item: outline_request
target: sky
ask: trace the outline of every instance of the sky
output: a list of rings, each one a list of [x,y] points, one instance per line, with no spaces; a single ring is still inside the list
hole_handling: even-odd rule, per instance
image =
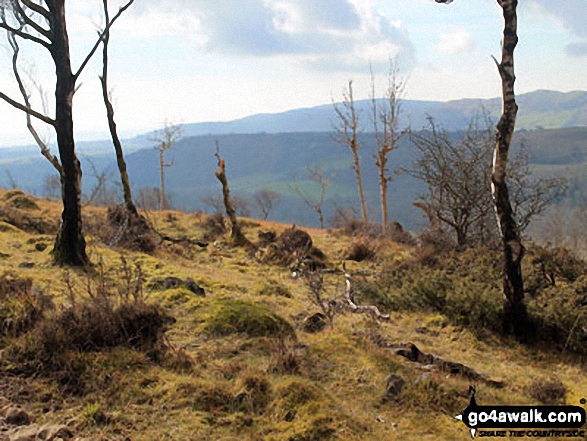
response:
[[[438,4],[430,0],[136,0],[132,6],[113,27],[110,46],[110,85],[119,129],[124,138],[162,128],[165,123],[186,123],[230,120],[258,113],[270,113],[325,104],[341,99],[342,92],[349,80],[353,80],[355,99],[367,98],[370,91],[370,68],[375,73],[377,94],[384,94],[390,59],[394,59],[407,84],[405,98],[444,101],[465,98],[488,98],[500,96],[500,82],[492,56],[499,57],[503,18],[496,0],[456,0],[450,5]],[[518,9],[520,42],[516,50],[517,94],[545,88],[561,91],[587,90],[587,28],[584,24],[587,8],[586,0],[520,0]],[[99,51],[81,76],[74,102],[74,126],[78,140],[107,139],[107,125],[98,76],[101,70],[101,55]],[[79,65],[97,38],[96,30],[103,24],[100,0],[66,0],[68,27],[74,69]],[[45,50],[23,42],[20,68],[26,77],[35,108],[52,116],[53,66]],[[0,146],[31,144],[32,139],[26,128],[24,114],[0,101]],[[0,41],[0,90],[19,101],[20,97],[11,73],[11,53],[3,37]],[[50,143],[52,132],[40,122],[35,125]],[[112,14],[122,4],[121,0],[109,0]],[[34,84],[42,85],[42,94]]]

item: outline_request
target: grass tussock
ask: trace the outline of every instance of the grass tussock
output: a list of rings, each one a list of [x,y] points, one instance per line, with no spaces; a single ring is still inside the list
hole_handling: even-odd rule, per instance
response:
[[[205,320],[203,327],[203,331],[207,334],[213,336],[224,336],[241,333],[251,337],[282,337],[295,338],[295,331],[291,324],[281,317],[274,313],[264,306],[240,300],[222,299],[212,306],[209,315]]]

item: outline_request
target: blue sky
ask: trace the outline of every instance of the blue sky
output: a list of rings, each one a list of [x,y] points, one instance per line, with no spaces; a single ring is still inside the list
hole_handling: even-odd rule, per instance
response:
[[[406,98],[438,100],[499,96],[499,80],[491,55],[499,56],[502,25],[501,11],[495,0],[456,0],[450,5],[440,5],[431,0],[138,0],[115,26],[111,43],[111,71],[110,80],[120,131],[127,136],[159,128],[166,120],[177,123],[232,119],[256,113],[273,112],[328,103],[339,98],[347,80],[354,79],[356,98],[368,97],[369,89],[369,65],[376,71],[378,90],[383,91],[389,57],[396,58],[402,74],[408,78]],[[516,52],[517,93],[546,88],[563,91],[587,89],[587,28],[584,23],[587,7],[585,0],[520,0],[519,13],[520,42]],[[81,86],[74,100],[76,130],[79,139],[105,138],[107,130],[98,79],[101,59],[98,55],[81,77]],[[79,63],[96,37],[96,28],[101,22],[99,0],[71,0],[66,3],[74,64]],[[1,102],[0,113],[3,123],[0,145],[31,143],[22,114]],[[52,67],[47,55],[23,44],[22,68],[50,91]],[[11,78],[9,52],[5,45],[0,48],[0,86],[3,91],[20,98]],[[34,93],[35,107],[42,108],[38,93]],[[47,98],[50,113],[52,105],[49,91]],[[50,141],[50,130],[41,130]],[[111,0],[112,10],[117,8],[116,0]]]

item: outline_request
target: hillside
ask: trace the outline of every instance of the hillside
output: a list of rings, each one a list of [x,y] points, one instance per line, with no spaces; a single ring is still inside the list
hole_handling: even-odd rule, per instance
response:
[[[331,179],[331,187],[327,190],[325,207],[327,221],[332,217],[337,207],[357,207],[355,178],[351,167],[352,159],[347,149],[334,141],[330,133],[296,133],[233,135],[213,135],[184,138],[175,145],[169,157],[174,157],[174,166],[166,170],[166,186],[173,205],[186,211],[211,210],[210,206],[203,205],[202,199],[220,194],[219,184],[213,173],[216,168],[214,153],[216,140],[221,145],[222,154],[226,157],[229,180],[233,194],[250,200],[255,192],[264,189],[272,189],[282,193],[282,201],[270,214],[270,218],[279,221],[314,226],[318,225],[317,217],[292,190],[292,183],[309,191],[318,190],[308,180],[306,167],[320,165]],[[578,194],[585,188],[585,159],[587,155],[587,128],[577,128],[524,131],[518,132],[517,141],[524,139],[530,153],[530,161],[534,170],[541,175],[564,175],[571,179],[571,195]],[[33,149],[28,156],[5,154],[0,165],[0,176],[8,186],[8,172],[20,188],[36,194],[45,194],[41,177],[54,173],[46,160]],[[398,175],[390,184],[389,200],[391,216],[409,229],[417,229],[421,223],[421,213],[411,205],[424,191],[422,184],[406,175]],[[159,178],[157,153],[149,148],[127,154],[129,173],[136,193],[142,188],[158,187]],[[361,153],[365,190],[371,217],[379,219],[379,192],[376,167],[372,158],[374,141],[372,134],[364,133],[361,138],[363,146]],[[106,170],[112,192],[116,190],[117,172],[112,153],[90,155],[82,153],[81,158],[84,175],[84,192],[89,195],[96,182],[89,160],[99,172]],[[390,157],[390,169],[395,170],[402,167],[410,167],[416,158],[413,146],[406,140]],[[261,216],[252,204],[250,208],[252,216]]]
[[[584,289],[585,268],[567,259],[564,274],[555,269],[556,287],[540,287],[529,301],[531,312],[548,324],[550,343],[525,346],[499,336],[499,278],[493,251],[477,249],[459,257],[446,254],[425,255],[418,247],[339,231],[308,230],[331,272],[324,273],[324,298],[336,298],[340,305],[334,313],[333,327],[316,324],[309,327],[306,318],[320,311],[306,278],[292,278],[289,268],[269,259],[256,237],[260,231],[286,232],[284,225],[242,219],[245,234],[259,247],[256,253],[232,246],[221,233],[206,249],[184,243],[162,245],[151,255],[106,245],[117,232],[106,225],[105,210],[86,206],[85,217],[90,254],[97,267],[93,271],[59,270],[51,265],[49,253],[59,213],[59,204],[31,198],[18,192],[0,192],[0,324],[0,413],[0,434],[11,440],[42,429],[80,440],[264,440],[268,441],[339,440],[462,440],[470,438],[467,428],[453,417],[467,407],[469,384],[476,384],[479,404],[513,404],[566,403],[577,406],[587,387],[584,353],[584,335],[569,329],[584,306],[573,307],[575,290]],[[104,348],[99,341],[114,324],[108,304],[121,304],[138,314],[146,308],[143,304],[160,304],[166,318],[162,323],[164,348],[138,344],[130,337]],[[165,234],[200,239],[211,231],[209,217],[169,212],[148,215],[152,223]],[[358,304],[377,304],[392,319],[378,322],[344,308],[342,260],[353,275]],[[445,365],[423,364],[400,355],[413,346],[444,361]],[[360,243],[376,251],[368,260],[349,260]],[[529,258],[526,267],[538,288],[543,281]],[[567,300],[550,308],[543,306],[554,294]],[[463,363],[469,370],[445,371],[448,362]],[[156,320],[152,318],[140,327],[155,336]],[[84,330],[82,343],[75,343],[76,325]],[[546,257],[537,250],[531,250],[530,255]],[[192,283],[180,285],[173,277]],[[145,298],[138,291],[144,285]],[[554,317],[566,317],[555,324]]]

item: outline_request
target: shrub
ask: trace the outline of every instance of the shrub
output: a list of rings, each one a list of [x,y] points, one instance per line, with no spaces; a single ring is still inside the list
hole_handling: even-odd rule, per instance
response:
[[[123,287],[111,286],[102,270],[95,281],[89,279],[86,286],[87,291],[83,296],[76,292],[72,281],[66,272],[65,280],[68,287],[71,305],[41,319],[23,342],[21,347],[14,347],[16,355],[20,354],[25,362],[52,368],[61,369],[69,363],[67,353],[71,352],[78,353],[99,351],[106,348],[125,347],[141,351],[157,360],[166,348],[163,341],[163,335],[174,320],[158,304],[149,304],[144,301],[142,290],[143,279],[139,268],[133,273],[129,271],[123,258],[123,269],[126,279],[118,273],[117,278],[122,279]],[[133,276],[137,280],[129,280]]]
[[[239,390],[234,398],[235,409],[249,413],[261,413],[266,409],[272,398],[272,389],[271,384],[267,378],[260,374],[249,374],[239,380]]]
[[[21,278],[11,273],[4,273],[0,278],[0,336],[18,336],[32,329],[37,322],[41,319],[45,310],[53,307],[51,300],[41,292],[33,288],[32,278]]]
[[[528,394],[539,402],[546,405],[552,405],[565,404],[567,389],[559,379],[555,378],[548,379],[543,379],[535,380],[528,388]]]
[[[344,253],[344,260],[350,260],[360,262],[373,259],[376,255],[376,249],[372,244],[365,240],[360,240],[352,243],[348,250]]]
[[[154,252],[161,241],[160,237],[153,229],[142,215],[129,212],[124,206],[116,205],[108,208],[107,213],[107,221],[106,228],[100,228],[100,237],[110,246],[116,246],[130,250],[135,250],[150,253]]]
[[[207,217],[205,221],[201,225],[204,232],[203,239],[205,241],[213,241],[227,232],[228,230],[224,221],[223,215],[219,212]]]

